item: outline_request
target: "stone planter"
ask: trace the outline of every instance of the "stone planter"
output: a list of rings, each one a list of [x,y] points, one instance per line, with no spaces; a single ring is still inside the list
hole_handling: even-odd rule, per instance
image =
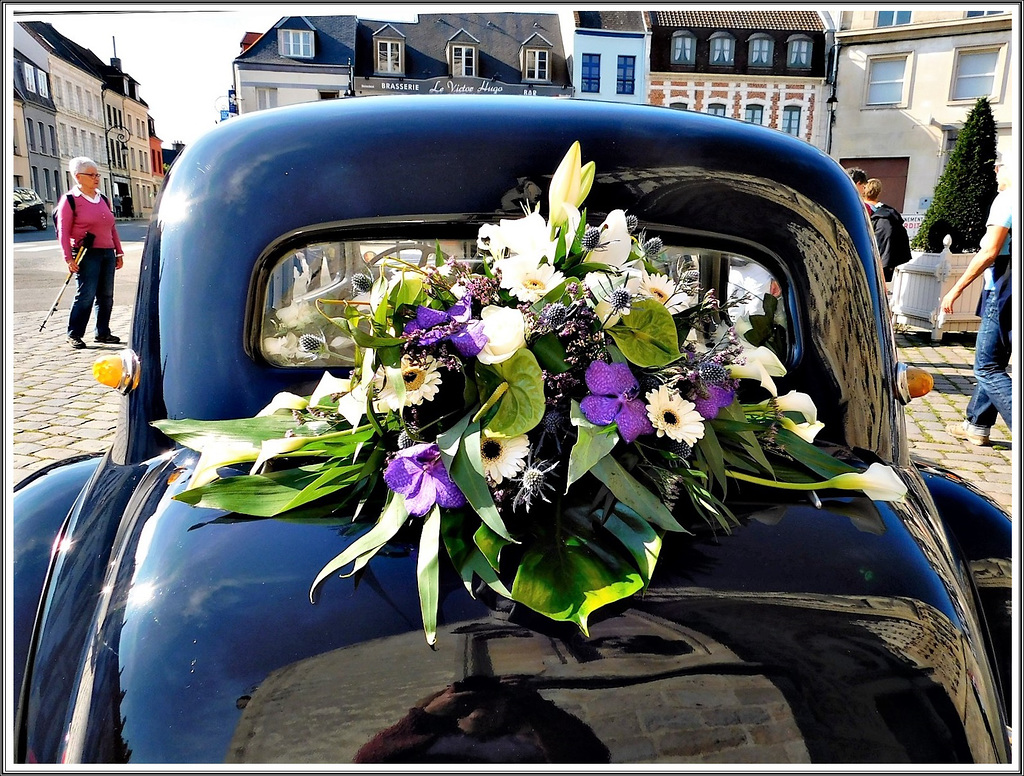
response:
[[[940,341],[946,332],[976,332],[981,324],[976,312],[983,284],[977,281],[968,286],[958,299],[951,314],[944,314],[940,308],[942,298],[952,287],[974,257],[973,253],[950,253],[951,238],[946,236],[942,253],[913,252],[913,259],[895,270],[891,288],[890,303],[893,325],[911,327],[930,331],[932,341]]]

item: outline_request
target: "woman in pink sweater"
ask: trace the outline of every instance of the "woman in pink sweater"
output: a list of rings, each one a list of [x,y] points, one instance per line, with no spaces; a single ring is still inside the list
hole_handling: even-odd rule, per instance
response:
[[[123,266],[123,252],[116,227],[115,218],[104,196],[99,193],[100,177],[96,163],[86,157],[76,157],[70,161],[68,169],[77,184],[61,198],[57,206],[57,234],[69,271],[76,274],[77,292],[70,312],[67,333],[68,344],[74,349],[86,348],[83,338],[94,303],[96,308],[95,341],[99,343],[118,344],[121,340],[110,332],[110,318],[113,305],[114,273]],[[94,236],[92,247],[87,249],[80,262],[76,262],[75,253],[88,232]],[[71,197],[75,197],[74,208],[68,203]]]

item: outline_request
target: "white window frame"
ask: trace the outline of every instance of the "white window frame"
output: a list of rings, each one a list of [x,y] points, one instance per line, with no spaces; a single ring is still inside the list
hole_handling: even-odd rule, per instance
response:
[[[711,37],[709,43],[709,65],[723,67],[733,66],[735,63],[736,42],[734,37],[728,33],[722,32],[716,32]],[[716,53],[719,52],[726,53],[728,57],[725,61],[716,59]]]
[[[537,82],[545,82],[550,81],[550,51],[545,48],[527,48],[524,53],[524,61],[523,78],[526,81]]]
[[[987,97],[991,100],[997,101],[1001,100],[1001,87],[1002,79],[1000,75],[1003,71],[1005,47],[1001,46],[957,49],[950,87],[950,102],[973,101],[981,97]],[[994,62],[990,73],[962,75],[961,70],[962,64],[967,58],[994,55]],[[991,79],[988,92],[984,93],[974,93],[964,96],[959,96],[959,86],[963,79],[977,79],[986,77]]]
[[[378,38],[375,41],[375,52],[376,72],[394,75],[404,74],[404,45],[401,40]]]
[[[748,40],[748,65],[753,67],[768,68],[772,67],[774,56],[774,40],[768,35],[763,33],[759,33],[751,36]],[[766,61],[762,61],[760,57],[755,61],[755,54],[766,54]],[[763,52],[757,52],[761,48],[766,48],[767,50]]]
[[[256,87],[256,96],[257,110],[263,110],[277,107],[277,89],[272,87]]]
[[[898,107],[905,106],[909,71],[911,62],[910,54],[892,55],[869,58],[866,78],[864,104],[868,107]],[[903,68],[900,79],[886,78],[875,78],[875,68],[881,64],[903,62]],[[896,100],[882,99],[872,95],[874,87],[878,86],[883,89],[888,85],[899,84],[900,97]]]
[[[811,67],[813,52],[813,42],[811,38],[803,35],[798,35],[790,38],[787,42],[787,66],[791,68],[809,69]]]
[[[47,74],[42,70],[36,70],[37,76],[38,92],[41,97],[49,98],[49,92],[47,82]]]
[[[803,118],[803,114],[801,106],[797,105],[790,105],[783,108],[780,129],[787,134],[795,137],[799,137]],[[791,127],[796,131],[790,132],[787,124],[793,123],[787,118],[794,115],[796,116],[796,122],[794,127]]]
[[[29,62],[22,62],[24,79],[27,90],[33,93],[37,93],[35,78],[35,69]]]
[[[279,52],[282,56],[294,59],[312,59],[315,55],[315,44],[313,31],[309,30],[280,29],[279,34]]]
[[[673,33],[671,41],[670,60],[672,64],[691,65],[695,64],[696,36],[691,32],[687,30],[680,30]]]
[[[472,45],[460,44],[452,44],[450,65],[451,71],[453,77],[473,77],[477,76],[477,47]]]
[[[744,120],[750,123],[758,125],[764,125],[764,105],[757,103],[752,103],[744,106]],[[753,121],[750,116],[751,113],[755,108],[758,112],[758,121]]]

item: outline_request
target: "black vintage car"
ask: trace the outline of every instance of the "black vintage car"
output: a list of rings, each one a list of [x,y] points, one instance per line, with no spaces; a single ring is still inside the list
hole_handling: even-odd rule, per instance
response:
[[[876,248],[855,189],[836,162],[799,139],[741,122],[670,110],[550,99],[398,96],[318,103],[262,112],[227,121],[189,147],[172,168],[146,238],[130,343],[114,380],[126,396],[110,452],[46,468],[17,485],[14,496],[14,742],[20,763],[727,763],[1010,763],[1011,545],[1009,517],[967,482],[910,456],[902,407],[916,392],[894,346]],[[726,499],[737,519],[729,529],[688,519],[688,532],[666,533],[651,583],[592,614],[587,629],[539,615],[487,586],[467,583],[440,554],[435,649],[424,643],[415,540],[399,533],[352,579],[330,575],[310,603],[312,575],[366,533],[349,504],[326,516],[254,517],[176,500],[199,473],[199,456],[152,425],[165,419],[223,420],[256,416],[281,393],[309,394],[326,370],[343,380],[354,355],[315,311],[316,300],[353,299],[366,290],[352,279],[387,256],[418,266],[439,252],[472,260],[482,225],[520,217],[542,201],[556,167],[575,140],[596,166],[585,215],[594,224],[623,207],[665,254],[684,257],[703,284],[725,299],[734,285],[772,290],[774,310],[765,311],[760,291],[750,296],[769,319],[785,374],[775,381],[812,397],[823,427],[815,445],[833,459],[889,466],[907,490],[902,500],[880,501],[850,490],[793,491],[732,483]]]
[[[30,226],[41,231],[47,229],[48,221],[45,204],[33,189],[19,187],[14,189],[13,201],[14,205],[14,228],[26,227]]]

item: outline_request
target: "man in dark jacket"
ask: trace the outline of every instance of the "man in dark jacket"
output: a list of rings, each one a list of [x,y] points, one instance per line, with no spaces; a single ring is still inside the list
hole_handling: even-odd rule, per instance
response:
[[[864,199],[871,211],[871,219],[877,243],[886,282],[892,281],[895,268],[911,260],[910,240],[901,215],[896,209],[878,200],[882,189],[882,183],[877,178],[870,178],[864,186]]]

